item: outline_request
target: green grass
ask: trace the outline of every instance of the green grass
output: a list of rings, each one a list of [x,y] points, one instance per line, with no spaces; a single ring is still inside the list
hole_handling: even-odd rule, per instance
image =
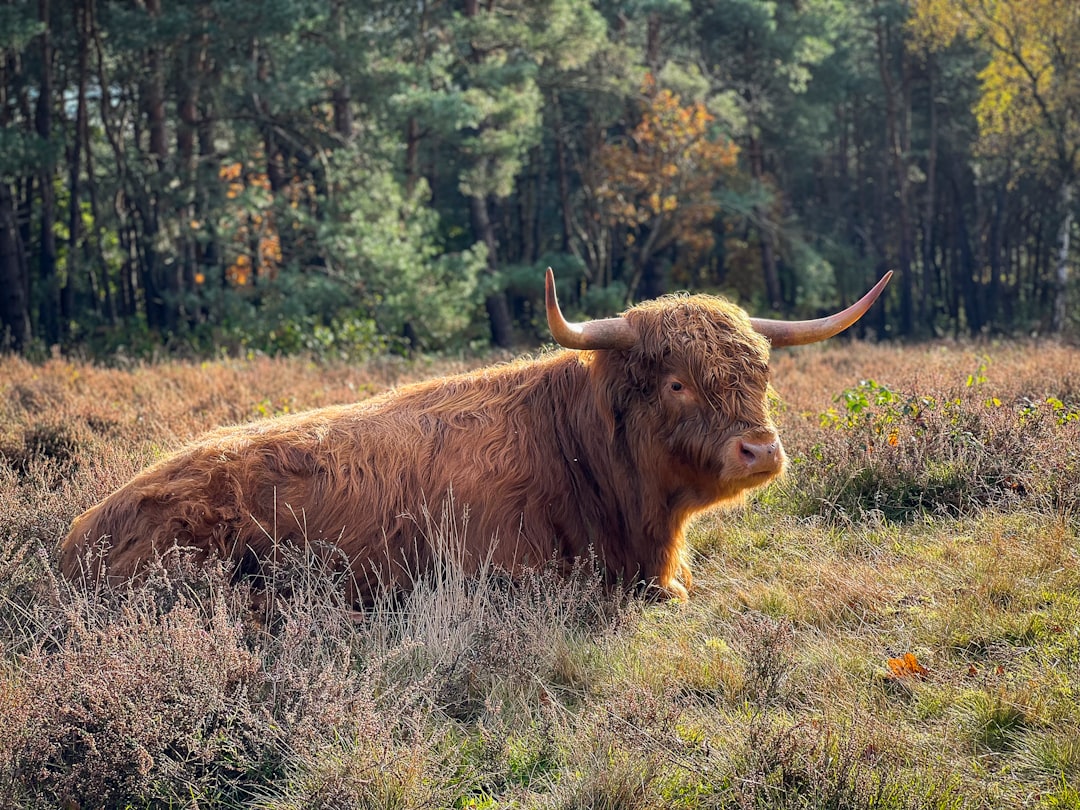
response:
[[[655,603],[602,589],[587,566],[568,580],[546,570],[512,583],[493,570],[471,580],[446,565],[407,596],[390,599],[359,617],[346,611],[335,576],[300,558],[281,573],[290,595],[260,600],[228,584],[227,571],[180,565],[135,588],[84,590],[56,578],[52,552],[71,518],[149,461],[213,424],[354,399],[408,376],[437,373],[448,367],[318,367],[294,361],[149,366],[114,371],[54,361],[38,366],[0,358],[0,807],[488,808],[1079,808],[1080,796],[1080,425],[1068,416],[1080,401],[1080,365],[1070,347],[1035,344],[1015,347],[836,348],[777,356],[778,420],[793,465],[788,477],[735,510],[703,516],[691,530],[696,588],[688,602]],[[889,667],[906,653],[916,656],[925,676]]]

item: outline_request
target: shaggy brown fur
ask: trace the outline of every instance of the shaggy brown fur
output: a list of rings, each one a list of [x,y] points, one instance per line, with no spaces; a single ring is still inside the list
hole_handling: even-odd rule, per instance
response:
[[[64,574],[131,578],[154,556],[178,545],[233,559],[241,570],[255,569],[283,544],[332,547],[347,558],[355,576],[357,601],[369,601],[378,582],[404,588],[435,552],[419,518],[425,508],[436,514],[449,499],[469,514],[463,548],[466,565],[475,567],[485,560],[511,571],[555,559],[567,563],[593,552],[611,581],[650,582],[670,594],[685,595],[691,576],[684,559],[683,527],[692,515],[764,483],[782,471],[783,453],[767,410],[768,341],[754,331],[740,308],[710,296],[672,296],[629,309],[625,316],[641,339],[630,351],[567,351],[410,386],[357,405],[332,407],[214,431],[196,443],[154,465],[76,519],[60,550]],[[772,448],[765,468],[748,460],[745,441]]]

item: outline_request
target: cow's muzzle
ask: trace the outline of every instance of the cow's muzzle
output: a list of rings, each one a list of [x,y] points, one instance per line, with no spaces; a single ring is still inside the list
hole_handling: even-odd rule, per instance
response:
[[[744,436],[736,441],[735,452],[739,463],[748,475],[769,474],[775,474],[780,472],[783,468],[785,460],[784,452],[778,435],[774,432],[769,432]]]

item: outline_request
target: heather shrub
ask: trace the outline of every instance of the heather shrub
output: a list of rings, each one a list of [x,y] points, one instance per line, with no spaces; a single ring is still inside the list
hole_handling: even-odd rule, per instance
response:
[[[34,588],[7,584],[3,628],[6,666],[0,674],[0,803],[30,806],[144,804],[157,807],[193,801],[236,806],[252,801],[259,807],[442,806],[473,790],[483,766],[444,723],[447,718],[498,725],[506,734],[527,732],[538,693],[575,682],[572,647],[599,643],[629,609],[626,597],[604,590],[594,568],[586,565],[566,579],[550,568],[513,580],[490,569],[472,578],[448,560],[406,594],[392,594],[359,615],[346,609],[340,571],[299,550],[284,551],[277,571],[258,589],[232,585],[226,565],[204,565],[182,555],[169,556],[136,585],[87,588],[55,579],[47,559],[8,561],[8,574],[36,564],[40,579]]]
[[[916,771],[897,764],[901,757],[891,756],[885,738],[868,727],[832,731],[817,724],[784,722],[765,714],[751,717],[742,730],[741,739],[729,754],[733,775],[730,794],[712,806],[727,808],[832,808],[836,810],[860,810],[865,807],[885,810],[915,810],[919,808],[959,808],[965,805],[962,791],[954,784],[928,781]]]
[[[816,424],[801,423],[787,432],[795,438],[789,475],[771,499],[800,515],[822,514],[830,518],[853,517],[875,512],[891,520],[908,520],[928,514],[955,516],[971,514],[982,508],[1012,508],[1023,506],[1070,511],[1080,507],[1080,391],[1073,380],[1044,379],[1039,390],[1006,381],[989,382],[985,361],[965,377],[927,382],[916,379],[890,383],[865,378],[835,394],[832,406],[816,413]]]
[[[326,653],[327,637],[308,627],[305,651],[296,650],[296,617],[289,619],[278,636],[253,636],[249,602],[229,588],[223,571],[181,565],[179,570],[158,569],[142,584],[128,588],[87,590],[55,579],[36,602],[22,605],[17,618],[6,622],[8,661],[3,690],[21,709],[4,723],[6,734],[0,745],[1,784],[7,785],[7,800],[15,804],[97,806],[131,802],[228,801],[279,775],[284,757],[311,746],[322,734],[334,733],[358,722],[371,707],[347,661]],[[318,608],[307,609],[307,624],[313,624]]]
[[[0,453],[7,465],[23,475],[30,474],[35,462],[53,461],[57,477],[71,474],[77,466],[80,456],[90,449],[91,443],[88,433],[81,425],[67,423],[47,416],[26,427],[19,436],[9,437],[0,447]]]

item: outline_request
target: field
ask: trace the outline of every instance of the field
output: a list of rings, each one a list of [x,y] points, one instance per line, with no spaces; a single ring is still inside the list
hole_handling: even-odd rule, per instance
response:
[[[515,583],[493,571],[468,581],[447,565],[413,591],[357,617],[343,609],[333,574],[300,564],[279,572],[291,595],[254,602],[221,571],[185,567],[159,572],[138,589],[81,589],[57,578],[52,554],[71,519],[153,460],[212,426],[362,398],[399,382],[459,370],[465,361],[383,362],[360,368],[266,359],[103,368],[57,359],[38,365],[0,357],[0,807],[500,808],[1080,808],[1080,349],[1046,341],[896,347],[840,343],[774,354],[775,414],[792,463],[787,476],[735,509],[703,516],[692,529],[696,588],[688,602],[652,602],[599,588],[587,564],[570,580],[545,571]],[[431,532],[454,534],[459,516],[434,517]]]

